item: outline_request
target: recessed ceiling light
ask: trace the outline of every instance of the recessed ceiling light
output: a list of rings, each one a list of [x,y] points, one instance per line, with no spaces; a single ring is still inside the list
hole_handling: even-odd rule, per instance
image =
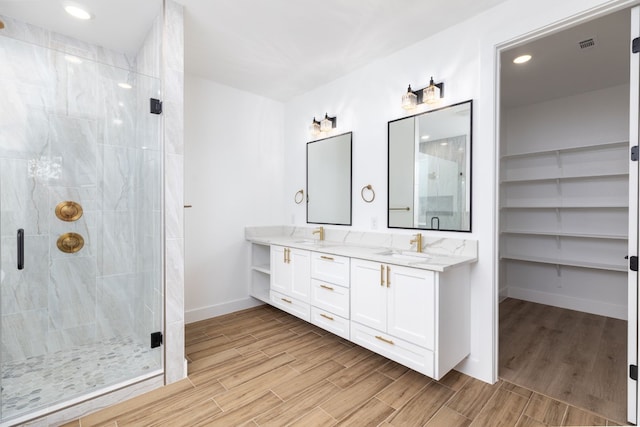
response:
[[[424,140],[428,140],[430,137],[430,135],[424,135],[420,137],[422,138],[420,139]]]
[[[528,62],[533,57],[530,55],[526,54],[524,55],[523,55],[516,57],[513,61],[514,64],[522,64]]]
[[[74,5],[68,5],[66,6],[65,7],[65,11],[70,15],[78,19],[84,20],[88,20],[92,18],[91,14],[89,12],[82,8],[78,6]]]
[[[447,146],[448,144],[448,142],[441,142],[440,145],[443,146]]]
[[[124,89],[132,89],[132,85],[129,84],[124,82],[120,82],[122,83],[118,83],[118,86]]]

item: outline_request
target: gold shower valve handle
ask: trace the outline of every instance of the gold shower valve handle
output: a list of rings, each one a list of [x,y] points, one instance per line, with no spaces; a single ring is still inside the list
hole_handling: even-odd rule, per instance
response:
[[[60,235],[57,241],[57,246],[59,250],[65,253],[75,253],[79,251],[83,248],[84,244],[84,238],[79,234],[71,232]]]
[[[81,205],[76,202],[72,201],[63,201],[58,204],[55,209],[55,213],[58,218],[63,221],[72,222],[78,220],[83,214],[83,210]]]

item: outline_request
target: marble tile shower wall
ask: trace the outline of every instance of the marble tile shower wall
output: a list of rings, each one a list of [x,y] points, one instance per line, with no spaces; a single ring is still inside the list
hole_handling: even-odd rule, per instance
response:
[[[166,384],[185,378],[184,329],[184,157],[184,7],[172,0],[166,0],[165,7],[163,71],[164,83],[164,102],[165,180],[165,232],[166,294],[165,345],[166,349],[165,372]]]
[[[146,342],[152,324],[160,328],[161,304],[161,222],[160,174],[162,169],[161,118],[148,113],[148,98],[160,94],[159,75],[159,41],[152,43],[152,37],[159,37],[162,24],[160,18],[151,30],[139,65],[135,57],[112,52],[1,16],[6,26],[0,41],[0,57],[14,59],[0,68],[0,90],[5,100],[0,106],[0,219],[2,232],[0,246],[1,266],[2,361],[18,360],[121,335],[132,335]],[[69,223],[58,220],[54,212],[56,204],[64,200],[75,200],[83,206],[84,214],[77,222]],[[85,238],[85,247],[77,254],[64,254],[57,249],[56,238],[64,232],[77,232]],[[25,229],[25,270],[16,270],[15,235],[17,228]],[[116,85],[127,80],[136,88],[127,92]],[[76,55],[82,62],[69,62],[64,55]],[[135,74],[144,69],[149,75]],[[146,254],[142,248],[155,248]]]

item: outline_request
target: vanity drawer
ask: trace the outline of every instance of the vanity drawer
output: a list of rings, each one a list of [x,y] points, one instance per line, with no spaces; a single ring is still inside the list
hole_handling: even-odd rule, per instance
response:
[[[311,307],[311,323],[345,339],[349,340],[350,334],[350,329],[349,320],[342,317],[338,316],[333,313],[315,307]]]
[[[313,252],[311,262],[311,277],[320,280],[339,285],[349,287],[350,265],[350,257],[336,256],[337,255]]]
[[[349,288],[341,286],[315,279],[311,279],[311,301],[312,305],[335,314],[342,317],[349,318],[349,298],[350,292]]]
[[[430,377],[434,378],[434,353],[431,351],[388,334],[379,331],[375,329],[364,326],[352,321],[350,324],[351,341],[388,358],[413,369]]]
[[[306,321],[310,321],[310,306],[309,304],[272,290],[270,292],[270,301],[272,305]]]

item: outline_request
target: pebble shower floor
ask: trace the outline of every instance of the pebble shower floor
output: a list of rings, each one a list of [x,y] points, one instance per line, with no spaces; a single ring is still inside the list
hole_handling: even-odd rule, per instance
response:
[[[76,347],[51,354],[37,356],[19,361],[4,363],[2,367],[2,376],[1,413],[4,420],[55,404],[130,379],[134,371],[137,377],[160,368],[158,352],[161,348],[150,349],[148,344],[143,345],[130,337],[118,337],[97,344]]]

